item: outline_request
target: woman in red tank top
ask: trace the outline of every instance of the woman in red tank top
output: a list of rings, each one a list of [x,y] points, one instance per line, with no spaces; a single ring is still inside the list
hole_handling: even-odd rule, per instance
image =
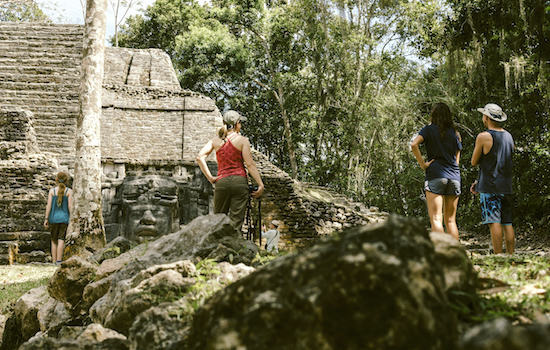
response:
[[[240,134],[242,122],[246,121],[246,117],[235,111],[230,110],[223,115],[224,126],[219,131],[219,135],[211,140],[202,148],[197,157],[199,166],[209,182],[215,185],[214,198],[214,213],[227,213],[236,229],[240,230],[244,219],[249,193],[249,189],[245,165],[259,188],[251,194],[254,198],[259,198],[263,192],[264,186],[256,165],[252,158],[249,140]],[[215,150],[218,166],[217,177],[212,175],[206,163],[206,158]]]

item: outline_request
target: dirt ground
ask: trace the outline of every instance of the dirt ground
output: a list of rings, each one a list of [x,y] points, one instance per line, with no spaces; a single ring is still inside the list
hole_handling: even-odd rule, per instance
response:
[[[515,250],[516,254],[535,254],[543,256],[550,256],[550,232],[546,231],[524,231],[520,229],[516,229],[516,239]],[[460,232],[459,237],[461,242],[468,251],[480,254],[492,254],[492,244],[488,227],[483,233]]]

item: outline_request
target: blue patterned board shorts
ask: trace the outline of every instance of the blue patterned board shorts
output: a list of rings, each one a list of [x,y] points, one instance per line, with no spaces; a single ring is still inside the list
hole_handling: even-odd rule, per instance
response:
[[[461,182],[457,180],[453,180],[445,178],[436,178],[434,179],[425,181],[424,190],[440,195],[452,195],[459,196],[461,193]]]
[[[483,193],[480,193],[480,199],[482,215],[482,224],[500,223],[502,225],[512,225],[512,212],[513,196],[510,194],[505,194]]]

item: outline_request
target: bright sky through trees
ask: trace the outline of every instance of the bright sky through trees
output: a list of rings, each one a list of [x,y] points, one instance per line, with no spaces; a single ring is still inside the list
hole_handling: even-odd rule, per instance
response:
[[[54,23],[79,24],[84,24],[83,17],[83,12],[81,2],[80,0],[37,0],[37,2],[45,13],[51,18]],[[107,22],[106,35],[107,39],[114,35],[115,26],[114,21],[114,15],[109,6]],[[131,9],[126,17],[140,13],[139,10],[153,4],[156,0],[141,0],[142,6]],[[85,7],[85,0],[81,0]],[[106,45],[109,45],[106,39]]]

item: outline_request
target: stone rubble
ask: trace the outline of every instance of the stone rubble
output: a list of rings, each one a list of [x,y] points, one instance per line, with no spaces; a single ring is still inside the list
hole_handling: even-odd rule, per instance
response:
[[[456,319],[449,302],[450,290],[470,293],[470,284],[475,275],[471,266],[464,262],[466,251],[438,234],[428,235],[420,220],[391,217],[385,223],[347,229],[332,238],[326,237],[310,248],[278,258],[257,269],[257,248],[231,227],[229,219],[223,214],[199,217],[181,230],[102,261],[100,266],[77,257],[62,263],[47,286],[28,292],[18,303],[36,307],[18,307],[35,311],[13,313],[6,321],[0,350],[17,348],[21,350],[40,349],[123,349],[127,350],[186,349],[232,349],[242,347],[253,349],[375,349],[458,349]],[[98,290],[87,303],[74,302],[90,288]],[[100,280],[91,277],[107,263],[112,271]],[[30,326],[23,333],[20,325],[23,318]],[[196,304],[201,300],[206,302],[195,315]],[[52,288],[54,283],[64,287],[65,292]],[[218,261],[217,267],[208,267],[208,261]],[[217,293],[207,300],[207,290]],[[445,281],[455,281],[448,287]]]

